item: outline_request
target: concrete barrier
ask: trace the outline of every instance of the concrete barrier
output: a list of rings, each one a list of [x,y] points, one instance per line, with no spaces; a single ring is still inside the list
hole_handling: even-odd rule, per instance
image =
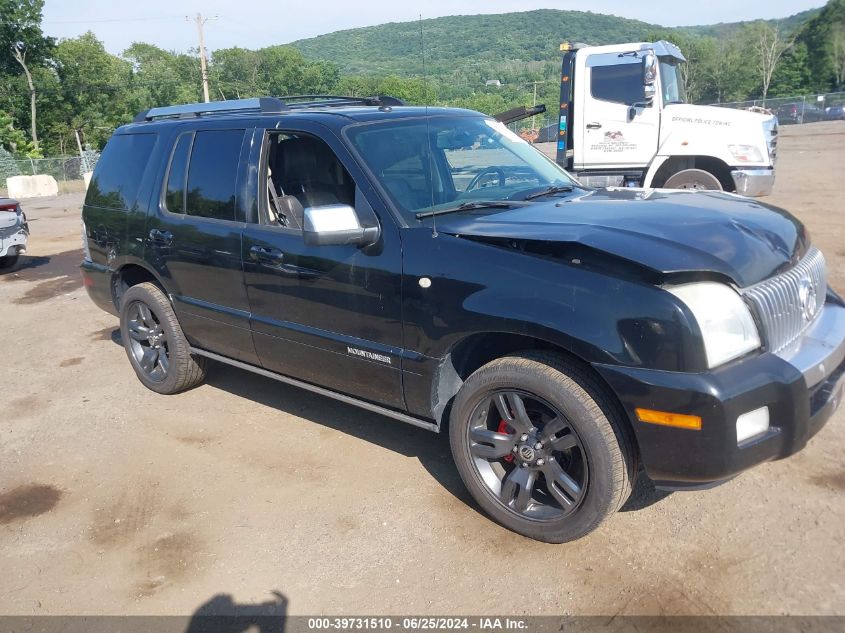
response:
[[[33,176],[15,176],[7,178],[6,183],[9,197],[17,199],[23,199],[36,197],[53,196],[58,195],[58,185],[56,181],[52,176],[46,175],[37,175]]]

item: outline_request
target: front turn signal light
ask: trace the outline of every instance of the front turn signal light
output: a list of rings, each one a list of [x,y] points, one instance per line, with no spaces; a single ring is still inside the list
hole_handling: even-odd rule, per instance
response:
[[[642,422],[691,430],[701,430],[702,426],[702,421],[701,417],[697,416],[653,410],[649,409],[637,408],[635,410],[638,419]]]

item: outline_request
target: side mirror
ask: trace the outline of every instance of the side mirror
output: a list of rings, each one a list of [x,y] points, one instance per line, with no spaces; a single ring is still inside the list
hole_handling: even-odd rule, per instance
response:
[[[643,85],[646,87],[651,87],[651,94],[654,95],[654,85],[656,81],[657,73],[657,59],[653,52],[647,52],[642,59],[642,65]],[[645,93],[649,93],[647,89]]]
[[[362,227],[354,208],[348,205],[337,204],[315,207],[304,208],[303,238],[306,244],[317,246],[332,245],[349,245],[368,246],[378,241],[380,231],[378,226],[370,227]]]

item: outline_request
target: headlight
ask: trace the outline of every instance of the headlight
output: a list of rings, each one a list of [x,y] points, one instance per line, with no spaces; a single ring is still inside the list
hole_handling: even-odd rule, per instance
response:
[[[763,162],[762,154],[756,146],[750,145],[728,145],[729,151],[738,162]]]
[[[715,367],[760,347],[760,340],[755,323],[748,308],[740,296],[727,285],[713,282],[699,282],[667,288],[667,290],[677,297],[690,309],[696,320],[702,333],[709,368]]]

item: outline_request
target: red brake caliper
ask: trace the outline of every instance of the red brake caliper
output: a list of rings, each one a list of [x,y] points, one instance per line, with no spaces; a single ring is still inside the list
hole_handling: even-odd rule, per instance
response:
[[[500,420],[497,430],[498,433],[513,435],[515,433],[507,424],[504,420]],[[504,460],[508,462],[513,462],[514,458],[513,454],[510,454],[506,456],[505,455]]]

